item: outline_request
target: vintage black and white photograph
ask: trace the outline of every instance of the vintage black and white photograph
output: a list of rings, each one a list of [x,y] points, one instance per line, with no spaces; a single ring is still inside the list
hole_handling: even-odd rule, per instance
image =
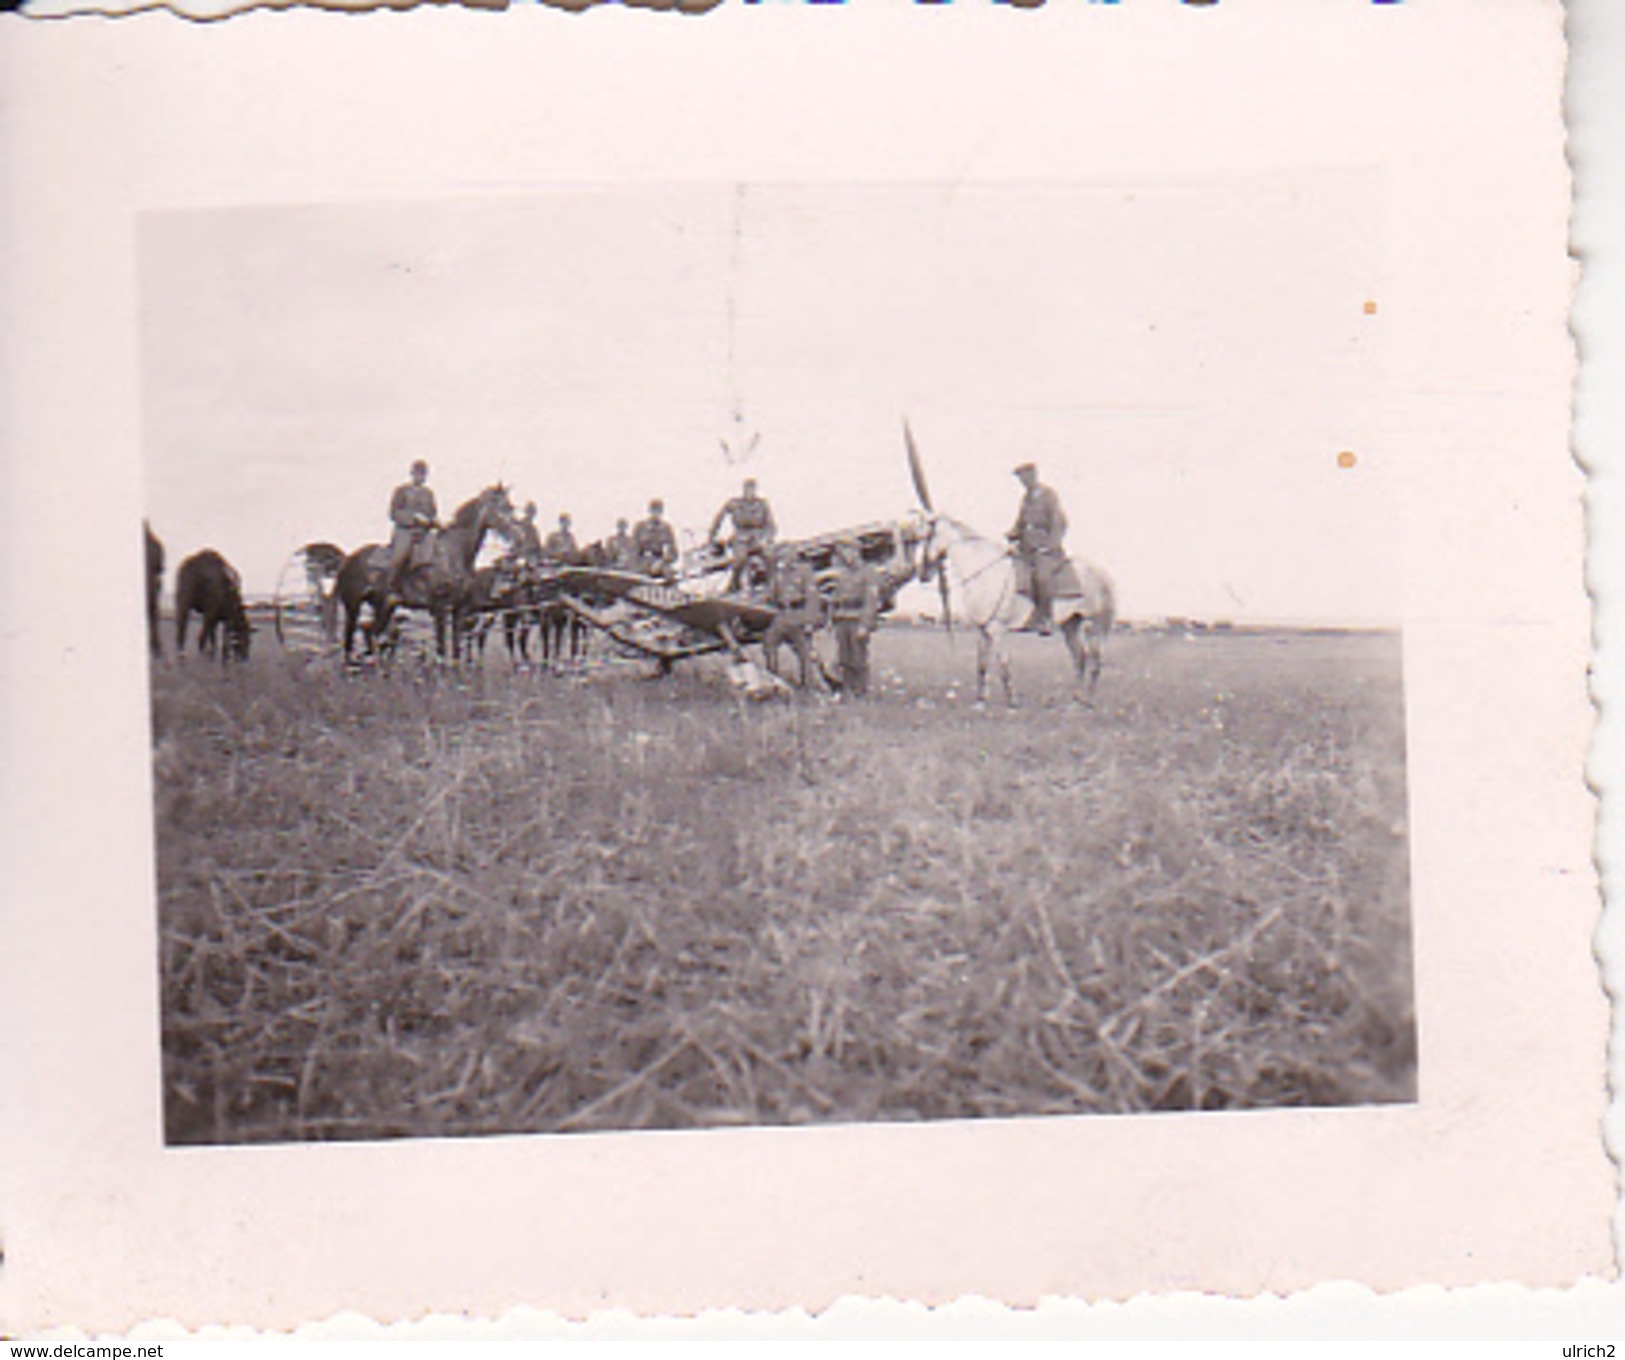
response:
[[[7,1074],[0,1307],[10,1329],[430,1320],[702,1319],[710,1309],[835,1321],[844,1300],[885,1300],[953,1328],[956,1299],[1020,1309],[1070,1299],[1094,1333],[1251,1299],[1401,1317],[1414,1295],[1512,1280],[1532,1297],[1610,1271],[1617,1181],[1608,1148],[1608,928],[1600,913],[1592,673],[1609,655],[1585,589],[1605,366],[1575,276],[1604,231],[1569,217],[1585,135],[1565,119],[1566,6],[1551,0],[1225,4],[724,6],[700,17],[616,6],[332,15],[308,9],[193,25],[161,13],[18,26],[0,46],[8,172],[3,496],[7,946],[0,955]]]
[[[1391,472],[1374,437],[1384,375],[1383,224],[1369,173],[1325,171],[1202,183],[572,186],[527,196],[155,212],[139,223],[139,304],[165,1140],[185,1144],[1228,1110],[1409,1102],[1417,1096],[1401,637]]]

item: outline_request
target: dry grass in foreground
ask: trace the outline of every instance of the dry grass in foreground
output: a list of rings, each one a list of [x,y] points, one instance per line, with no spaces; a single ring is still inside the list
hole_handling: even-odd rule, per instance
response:
[[[263,657],[242,673],[163,665],[154,674],[166,1126],[173,1143],[1341,1104],[1415,1097],[1398,641],[1390,636],[1118,640],[1098,710],[1044,703],[981,715],[948,700],[947,668],[969,663],[934,635],[896,632],[878,640],[893,679],[871,704],[741,706],[703,671],[669,681],[520,679],[493,668],[460,682],[399,677],[352,681]],[[1059,650],[1022,654],[1023,691],[1061,695]]]

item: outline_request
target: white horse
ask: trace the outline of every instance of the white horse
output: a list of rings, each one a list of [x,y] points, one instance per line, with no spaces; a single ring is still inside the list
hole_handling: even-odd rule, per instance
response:
[[[996,661],[1007,704],[1014,704],[1007,636],[1025,616],[1032,602],[1017,591],[1017,564],[1006,545],[983,536],[964,523],[944,515],[933,514],[921,554],[920,580],[928,581],[938,572],[955,586],[960,600],[960,617],[977,631],[977,702],[985,703],[989,668]],[[1053,600],[1052,614],[1071,655],[1080,696],[1086,703],[1093,695],[1102,666],[1103,644],[1114,626],[1116,605],[1113,583],[1104,571],[1080,559],[1071,559],[1080,591],[1069,590]]]

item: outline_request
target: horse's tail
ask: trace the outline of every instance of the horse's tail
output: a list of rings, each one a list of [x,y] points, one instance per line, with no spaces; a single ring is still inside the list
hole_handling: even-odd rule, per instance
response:
[[[1114,583],[1109,575],[1097,569],[1101,588],[1101,604],[1097,614],[1097,626],[1101,637],[1109,637],[1115,625],[1117,607]]]

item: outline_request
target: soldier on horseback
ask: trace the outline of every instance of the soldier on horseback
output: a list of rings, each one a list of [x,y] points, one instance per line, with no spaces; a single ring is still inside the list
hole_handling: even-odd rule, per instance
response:
[[[721,531],[725,521],[732,521],[733,535],[728,545],[732,563],[728,589],[737,590],[744,584],[748,567],[762,564],[776,536],[776,525],[769,502],[759,495],[755,479],[745,479],[742,494],[727,501],[713,520],[708,536],[710,543],[722,546]]]
[[[385,597],[397,595],[400,579],[420,545],[426,542],[437,521],[437,505],[433,492],[426,484],[429,469],[425,461],[419,458],[410,467],[410,481],[397,487],[393,493],[389,509],[389,516],[393,527],[384,584]]]
[[[543,547],[544,554],[550,560],[561,565],[574,563],[579,553],[579,546],[573,533],[571,516],[567,513],[560,513],[558,526],[548,537]]]
[[[608,566],[618,570],[631,570],[636,568],[637,554],[627,518],[617,518],[615,532],[605,544],[605,549],[608,559]]]
[[[539,564],[543,556],[543,546],[536,524],[537,506],[534,500],[526,503],[521,517],[515,524],[511,555],[520,564],[527,567],[533,567]]]
[[[1067,527],[1067,520],[1055,490],[1039,481],[1036,465],[1026,461],[1013,470],[1025,489],[1016,521],[1007,536],[1024,571],[1023,593],[1030,595],[1033,605],[1029,618],[1015,631],[1051,634],[1056,574],[1064,567],[1066,557],[1062,546]]]
[[[644,574],[668,579],[674,575],[679,555],[676,537],[669,523],[663,519],[664,502],[657,498],[649,502],[649,515],[637,525],[633,533],[633,543],[637,570]]]

